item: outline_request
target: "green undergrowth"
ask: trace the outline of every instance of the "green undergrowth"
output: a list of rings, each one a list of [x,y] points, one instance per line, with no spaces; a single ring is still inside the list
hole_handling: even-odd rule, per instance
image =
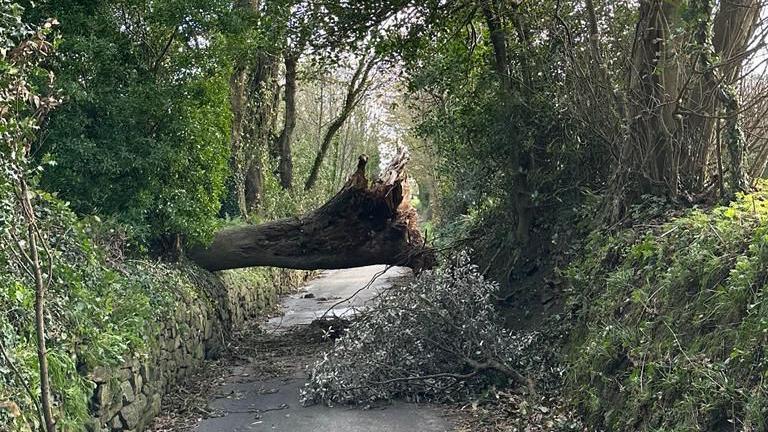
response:
[[[63,432],[84,430],[93,388],[86,375],[97,366],[114,366],[122,364],[127,357],[142,358],[156,341],[163,321],[176,314],[170,313],[192,300],[201,299],[211,300],[209,289],[218,281],[208,273],[189,265],[164,263],[147,260],[116,259],[109,247],[93,240],[104,236],[108,229],[94,221],[86,222],[77,218],[66,205],[52,196],[39,191],[36,201],[38,224],[47,241],[41,251],[46,275],[50,274],[46,314],[48,357],[57,429]],[[0,273],[0,424],[1,431],[20,431],[39,430],[35,402],[39,398],[39,384],[34,323],[34,282],[25,263],[18,256],[25,246],[21,221],[9,195],[4,192],[0,203],[0,266],[5,270]],[[226,284],[247,284],[255,289],[274,283],[275,269],[253,269],[226,272]]]
[[[706,210],[694,209],[670,221],[643,225],[612,232],[594,232],[583,250],[585,254],[574,261],[567,271],[572,283],[571,304],[578,324],[573,332],[568,358],[568,394],[595,428],[613,431],[762,431],[768,429],[768,363],[764,351],[768,331],[768,192],[740,196],[732,205]]]

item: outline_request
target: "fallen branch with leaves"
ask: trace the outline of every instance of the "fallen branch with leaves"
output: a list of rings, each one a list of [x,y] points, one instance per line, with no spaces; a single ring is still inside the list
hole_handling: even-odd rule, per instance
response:
[[[345,403],[366,405],[377,401],[401,398],[417,401],[454,401],[467,400],[491,386],[503,386],[530,393],[535,392],[533,381],[521,373],[519,356],[534,339],[505,330],[494,306],[497,284],[485,279],[474,265],[470,265],[467,253],[461,253],[450,265],[435,271],[423,272],[409,285],[393,287],[380,295],[377,304],[362,313],[328,353],[311,368],[309,381],[302,393],[302,403]]]

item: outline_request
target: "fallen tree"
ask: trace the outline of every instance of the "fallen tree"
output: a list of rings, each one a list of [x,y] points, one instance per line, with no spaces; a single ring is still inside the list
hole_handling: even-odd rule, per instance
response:
[[[417,227],[417,212],[410,204],[405,167],[410,157],[405,149],[400,149],[378,179],[370,184],[365,176],[367,157],[363,155],[359,157],[357,169],[338,193],[321,207],[305,215],[256,225],[247,225],[224,229],[216,234],[209,247],[190,250],[188,256],[200,266],[211,271],[257,266],[269,266],[309,270],[350,268],[376,264],[408,266],[417,270],[432,267],[434,263],[434,252],[425,245],[425,241]]]

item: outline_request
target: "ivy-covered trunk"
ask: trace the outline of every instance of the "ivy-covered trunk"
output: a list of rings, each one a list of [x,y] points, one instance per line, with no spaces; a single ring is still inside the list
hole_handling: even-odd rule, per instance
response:
[[[749,51],[749,44],[758,25],[762,9],[762,2],[758,0],[721,0],[719,10],[713,20],[711,46],[722,65],[720,71],[721,78],[711,82],[719,86],[718,93],[720,102],[723,104],[726,116],[726,141],[730,157],[730,194],[748,189],[750,180],[748,175],[745,142],[740,124],[741,110],[735,83],[741,78],[745,54]],[[758,169],[751,172],[762,172],[762,169]]]
[[[279,99],[277,96],[279,88],[277,77],[279,69],[280,47],[283,37],[284,26],[279,25],[266,34],[257,34],[252,37],[258,41],[256,46],[246,49],[236,58],[234,70],[230,80],[230,100],[233,118],[230,140],[231,141],[229,206],[225,206],[224,211],[237,212],[242,219],[257,210],[263,195],[263,161],[273,137]],[[256,0],[236,2],[235,7],[242,11],[243,16],[257,24],[263,8],[279,7],[279,5]]]
[[[230,82],[231,100],[233,119],[231,135],[231,166],[232,174],[231,191],[232,201],[236,202],[240,216],[244,218],[257,209],[263,194],[263,159],[271,139],[277,110],[277,101],[275,97],[278,90],[277,76],[279,64],[275,55],[265,51],[257,54],[255,59],[242,61],[236,67]]]

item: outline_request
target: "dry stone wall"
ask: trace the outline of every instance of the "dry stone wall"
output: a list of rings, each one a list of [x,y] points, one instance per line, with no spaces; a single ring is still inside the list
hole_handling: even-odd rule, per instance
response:
[[[270,269],[228,271],[217,275],[203,275],[199,283],[200,295],[188,296],[177,303],[175,310],[163,322],[155,323],[154,329],[148,328],[149,348],[146,352],[134,354],[119,367],[97,367],[88,374],[94,385],[94,390],[91,402],[92,417],[86,427],[89,432],[143,431],[160,411],[162,398],[172,387],[203,365],[204,361],[218,356],[232,331],[241,326],[250,319],[263,314],[276,304],[278,295],[294,289],[305,281],[310,275],[306,272]]]

